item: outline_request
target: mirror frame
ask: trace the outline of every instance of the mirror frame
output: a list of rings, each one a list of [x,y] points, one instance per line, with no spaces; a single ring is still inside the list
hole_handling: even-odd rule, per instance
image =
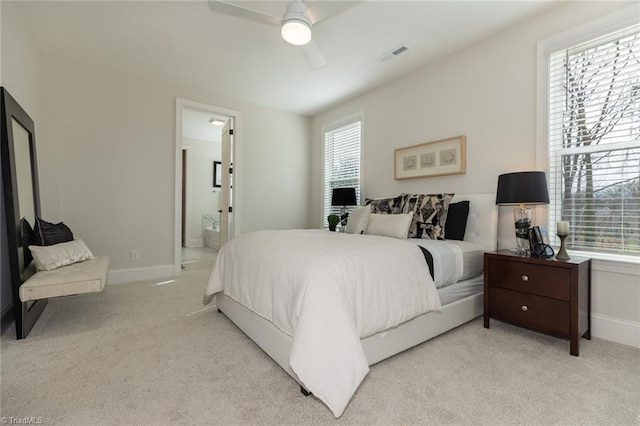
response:
[[[1,119],[2,119],[1,140],[2,173],[5,207],[5,213],[7,224],[7,244],[9,251],[9,259],[13,307],[17,339],[22,339],[26,337],[48,303],[47,298],[27,303],[20,302],[19,289],[23,282],[28,279],[34,270],[24,265],[24,250],[29,248],[22,247],[22,228],[20,222],[21,217],[18,196],[18,187],[15,158],[13,127],[12,120],[17,121],[29,134],[30,155],[33,192],[34,212],[37,217],[41,217],[35,138],[34,122],[25,111],[15,100],[4,87],[0,87]]]

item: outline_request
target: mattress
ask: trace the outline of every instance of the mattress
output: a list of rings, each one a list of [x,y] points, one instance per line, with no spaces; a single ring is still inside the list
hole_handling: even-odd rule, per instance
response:
[[[477,244],[465,241],[447,240],[446,243],[457,247],[462,251],[463,265],[463,273],[459,281],[439,288],[437,290],[442,306],[449,304],[475,294],[483,292],[484,279],[483,278],[484,256],[484,249]]]
[[[465,298],[474,294],[483,292],[483,274],[481,273],[474,277],[437,289],[437,292],[440,298],[442,307],[454,302]]]

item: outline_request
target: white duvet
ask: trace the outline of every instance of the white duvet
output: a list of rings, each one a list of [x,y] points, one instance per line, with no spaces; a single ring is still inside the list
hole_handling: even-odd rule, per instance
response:
[[[398,325],[420,314],[440,308],[440,301],[421,250],[411,241],[371,235],[358,235],[334,233],[318,230],[293,230],[289,231],[261,231],[241,235],[223,246],[215,262],[205,294],[205,304],[217,293],[222,292],[272,323],[293,338],[289,361],[291,367],[304,387],[325,403],[336,417],[340,416],[369,369],[360,341],[364,337]]]

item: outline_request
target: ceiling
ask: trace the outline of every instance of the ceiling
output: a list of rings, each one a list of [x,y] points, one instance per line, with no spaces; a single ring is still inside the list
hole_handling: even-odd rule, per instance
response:
[[[41,51],[127,73],[153,77],[212,94],[235,98],[285,111],[313,115],[348,99],[415,70],[435,60],[516,24],[556,4],[559,0],[515,1],[362,1],[313,27],[313,39],[328,62],[327,66],[314,70],[309,68],[299,48],[288,44],[281,39],[278,27],[212,12],[205,1],[94,1],[25,1],[20,4],[30,31]],[[246,4],[276,14],[285,12],[286,1],[253,1]],[[407,45],[407,51],[387,62],[379,62],[377,58],[401,45]]]

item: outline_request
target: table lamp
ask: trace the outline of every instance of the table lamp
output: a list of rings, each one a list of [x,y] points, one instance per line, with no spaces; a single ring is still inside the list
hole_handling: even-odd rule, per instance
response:
[[[513,205],[517,206],[514,210],[514,218],[517,247],[514,251],[522,253],[526,253],[529,248],[529,229],[531,226],[531,210],[526,205],[540,205],[549,203],[549,198],[545,173],[541,171],[528,171],[503,174],[498,177],[498,181],[496,201],[496,205]]]
[[[334,188],[332,191],[332,197],[331,206],[341,206],[341,224],[345,227],[348,217],[347,206],[353,206],[357,205],[356,194],[356,188]]]

